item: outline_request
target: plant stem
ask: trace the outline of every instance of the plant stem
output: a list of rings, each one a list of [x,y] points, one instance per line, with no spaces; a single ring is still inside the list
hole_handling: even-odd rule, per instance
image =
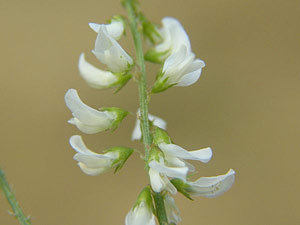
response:
[[[23,225],[31,225],[30,219],[26,217],[23,212],[21,207],[17,201],[7,181],[4,173],[3,170],[0,169],[0,188],[2,189],[7,200],[11,206],[14,214],[17,219],[18,219],[20,224]]]
[[[138,80],[139,97],[140,107],[140,112],[141,128],[143,136],[143,142],[145,149],[145,157],[146,163],[148,163],[149,157],[149,153],[151,148],[152,142],[152,137],[150,133],[149,121],[148,120],[148,98],[146,78],[146,74],[144,56],[142,45],[142,40],[141,35],[138,28],[138,19],[135,10],[135,0],[124,0],[123,3],[128,14],[129,19],[129,23],[134,42],[136,52],[136,56],[137,64],[140,69],[140,76]],[[156,214],[160,225],[168,225],[165,207],[163,198],[161,193],[153,193],[154,201],[155,202]]]
[[[143,141],[145,149],[146,161],[148,160],[149,153],[152,142],[152,138],[150,132],[148,117],[148,98],[146,78],[146,74],[144,58],[141,35],[138,29],[138,25],[137,21],[138,19],[136,16],[134,8],[134,0],[125,0],[124,2],[127,12],[129,16],[129,23],[134,41],[135,48],[136,52],[136,56],[137,64],[140,70],[140,74],[138,82],[139,96],[140,108],[140,112],[141,128],[143,136]]]

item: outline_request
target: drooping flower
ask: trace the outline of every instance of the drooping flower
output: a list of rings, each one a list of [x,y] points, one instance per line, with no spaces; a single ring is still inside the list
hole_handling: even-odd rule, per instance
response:
[[[93,51],[92,51],[99,61],[106,65],[109,69],[110,71],[115,72],[124,72],[129,70],[133,64],[133,60],[132,59],[119,44],[114,38],[110,36],[105,25],[100,25],[95,43],[95,47]]]
[[[112,168],[115,168],[115,172],[122,168],[122,167],[126,161],[133,152],[133,149],[124,147],[114,147],[107,150],[105,154],[100,154],[93,152],[87,148],[82,139],[80,135],[75,135],[70,138],[70,144],[75,151],[77,152],[74,157],[82,171],[88,175],[94,176],[100,174],[104,173]]]
[[[156,225],[154,213],[153,215],[153,206],[151,194],[149,187],[147,187],[143,189],[143,190],[139,195],[137,200],[134,206],[129,212],[126,217],[125,221],[125,225]]]
[[[209,162],[212,157],[212,151],[210,147],[192,151],[188,151],[181,147],[172,143],[172,142],[166,131],[161,129],[157,127],[155,127],[154,136],[154,142],[164,154],[165,160],[169,166],[178,167],[187,167],[191,173],[192,172],[194,171],[194,166],[191,164],[185,161],[186,160],[196,160],[205,163]]]
[[[162,27],[159,31],[160,35],[161,36],[163,41],[152,49],[149,50],[146,54],[145,58],[150,61],[154,62],[158,62],[160,63],[164,61],[167,57],[175,53],[179,50],[182,45],[186,46],[186,47],[189,53],[191,50],[191,46],[189,38],[183,27],[177,19],[170,17],[166,17],[162,19]]]
[[[189,51],[185,45],[182,45],[177,51],[168,57],[164,63],[162,70],[157,74],[156,81],[152,89],[152,93],[158,93],[163,91],[173,86],[188,86],[194,84],[198,80],[201,74],[202,69],[205,65],[204,61],[199,59],[195,59],[195,55]]]
[[[110,129],[115,129],[126,116],[128,112],[118,108],[113,107],[111,108],[102,108],[103,111],[99,111],[92,108],[83,103],[79,97],[77,91],[74,89],[69,89],[65,95],[65,100],[67,107],[72,111],[73,118],[68,121],[69,123],[74,125],[80,130],[85,133],[90,134],[98,133],[99,132]]]
[[[230,189],[233,184],[235,180],[235,171],[231,168],[226,174],[217,176],[207,177],[202,177],[197,180],[193,182],[188,181],[184,182],[183,180],[175,179],[171,180],[172,184],[176,186],[177,190],[183,194],[188,197],[191,195],[192,196],[202,196],[210,198],[212,197],[216,197],[222,194]]]
[[[114,73],[107,71],[102,70],[97,68],[88,62],[86,61],[84,53],[83,52],[80,56],[78,65],[80,74],[81,76],[88,84],[90,86],[97,89],[101,89],[114,87],[118,87],[120,88],[126,84],[131,77],[131,75],[129,74],[118,73]]]
[[[123,18],[120,16],[114,16],[109,24],[105,24],[106,30],[107,28],[107,33],[113,38],[116,40],[119,40],[124,32],[125,29],[124,24]],[[89,26],[97,33],[99,32],[101,24],[93,23],[89,23]]]
[[[152,148],[150,152],[149,164],[149,171],[150,181],[152,189],[156,192],[160,192],[164,190],[168,191],[172,194],[176,194],[177,190],[176,189],[169,180],[168,177],[181,179],[185,181],[188,171],[188,167],[184,166],[182,167],[180,166],[176,167],[174,166],[172,167],[165,164],[165,159],[161,151],[158,149],[154,147],[155,148]]]
[[[181,218],[179,214],[179,210],[175,203],[174,199],[171,195],[167,193],[164,197],[164,201],[167,217],[169,223],[172,224],[178,224],[181,220]]]
[[[158,127],[162,129],[166,129],[167,123],[162,119],[158,117],[151,114],[148,114],[149,121],[150,120],[153,124],[153,125]],[[142,136],[142,134],[140,124],[140,119],[137,118],[136,122],[132,135],[131,139],[134,140],[140,140]],[[140,116],[140,108],[137,113],[138,117]]]

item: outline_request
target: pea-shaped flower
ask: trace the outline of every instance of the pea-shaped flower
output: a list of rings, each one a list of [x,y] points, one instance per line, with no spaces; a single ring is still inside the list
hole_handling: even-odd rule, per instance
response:
[[[132,74],[120,73],[113,73],[109,71],[102,70],[97,68],[88,62],[86,61],[84,53],[83,52],[80,56],[78,65],[80,74],[82,78],[86,81],[88,85],[94,88],[99,89],[109,88],[114,87],[118,87],[118,90],[124,86],[132,76],[130,75]]]
[[[68,121],[69,123],[74,125],[80,130],[85,133],[90,134],[98,133],[99,132],[110,129],[116,129],[120,123],[126,116],[129,113],[126,111],[115,107],[109,108],[103,108],[101,112],[92,108],[83,103],[79,97],[77,91],[74,89],[69,89],[65,95],[65,100],[67,107],[72,111],[73,118]]]
[[[202,69],[205,65],[204,61],[199,59],[195,59],[195,55],[189,51],[185,45],[182,45],[178,50],[178,51],[168,57],[164,63],[162,70],[157,74],[156,81],[152,89],[152,93],[158,93],[163,91],[173,86],[188,86],[194,84],[199,78],[201,74]]]
[[[207,177],[202,177],[193,182],[189,181],[184,181],[179,179],[175,179],[171,181],[173,185],[175,185],[178,191],[190,198],[189,196],[202,196],[211,198],[212,197],[216,197],[222,194],[230,189],[233,184],[235,180],[235,171],[231,168],[226,174],[217,176]]]
[[[106,65],[108,65],[107,66],[111,72],[124,72],[129,70],[133,64],[133,60],[132,59],[119,44],[114,38],[110,36],[105,25],[100,25],[100,26],[97,37],[95,43],[95,47],[93,51],[92,51],[99,61]]]
[[[186,46],[189,53],[191,50],[191,46],[189,38],[186,32],[181,24],[177,19],[170,17],[166,17],[162,19],[162,28],[158,31],[162,39],[162,42],[151,49],[146,53],[145,58],[150,61],[155,62],[161,63],[162,62],[169,56],[175,53],[179,50],[182,45]]]
[[[129,212],[126,217],[125,221],[125,225],[156,225],[155,218],[154,214],[152,209],[153,209],[151,193],[149,187],[145,187],[139,195],[137,200],[134,206]]]
[[[93,176],[104,173],[112,168],[115,168],[115,172],[122,168],[122,167],[133,151],[133,149],[124,147],[114,147],[107,150],[105,154],[99,154],[92,151],[87,148],[82,139],[80,135],[75,135],[70,138],[70,144],[75,151],[77,152],[74,157],[82,171],[88,175],[92,175]]]

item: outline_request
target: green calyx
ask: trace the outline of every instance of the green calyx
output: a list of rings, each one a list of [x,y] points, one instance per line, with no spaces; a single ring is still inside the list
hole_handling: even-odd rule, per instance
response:
[[[123,120],[129,113],[128,111],[115,107],[104,107],[99,110],[110,112],[114,114],[116,116],[112,123],[111,127],[110,127],[112,131],[113,131],[118,128],[119,125]]]
[[[176,83],[174,84],[169,84],[167,83],[168,79],[168,76],[167,78],[163,78],[164,72],[163,74],[162,70],[157,74],[155,83],[152,88],[151,92],[154,93],[158,93],[162,92],[175,85],[176,85]]]
[[[176,188],[178,192],[182,194],[186,197],[191,200],[193,200],[190,195],[189,193],[190,185],[186,183],[183,180],[176,178],[169,181],[176,187]]]
[[[139,13],[139,17],[138,17],[141,23],[142,27],[143,34],[145,38],[149,40],[152,44],[157,44],[162,41],[162,38],[158,30],[157,26],[148,20],[143,13]]]
[[[145,59],[146,60],[153,63],[157,63],[159,64],[163,63],[164,59],[165,59],[169,52],[170,51],[158,52],[154,49],[156,48],[152,48],[150,49],[146,52],[146,53],[144,57]]]
[[[127,83],[132,77],[132,74],[126,73],[114,73],[114,74],[118,79],[118,80],[110,86],[117,87],[116,91],[113,93],[116,93],[120,91]]]
[[[173,143],[172,142],[171,139],[166,131],[156,126],[153,126],[153,143],[156,145],[158,145],[162,143],[169,144]]]
[[[156,147],[152,147],[149,153],[149,162],[153,160],[157,161],[158,163],[163,157],[164,159],[164,155],[163,153],[160,149]]]
[[[110,152],[115,153],[119,156],[112,162],[112,167],[115,167],[115,169],[114,173],[117,173],[123,166],[129,157],[130,157],[134,150],[132,148],[122,147],[113,147],[109,149],[104,152]]]
[[[144,188],[140,193],[134,206],[134,208],[138,206],[143,202],[144,202],[147,207],[152,210],[153,208],[153,202],[151,192],[151,190],[149,186],[148,186]]]

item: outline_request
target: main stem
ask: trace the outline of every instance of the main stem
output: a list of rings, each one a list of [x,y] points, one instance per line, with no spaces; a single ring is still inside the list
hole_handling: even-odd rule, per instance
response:
[[[6,197],[13,210],[14,216],[18,219],[20,224],[23,225],[31,225],[30,219],[26,217],[23,212],[21,207],[17,201],[7,181],[4,173],[3,170],[0,169],[0,188],[3,190],[4,194]]]
[[[128,14],[129,19],[129,23],[134,42],[136,52],[136,56],[137,64],[140,70],[140,75],[138,79],[139,98],[140,106],[140,114],[141,128],[143,136],[143,142],[145,150],[145,159],[148,164],[149,154],[152,143],[152,137],[150,133],[150,130],[148,116],[148,96],[147,89],[146,74],[144,56],[142,45],[142,40],[141,35],[138,28],[137,18],[134,6],[134,0],[125,0],[124,3],[125,8]],[[163,198],[161,193],[154,193],[153,195],[155,204],[156,212],[157,217],[160,225],[168,225],[165,207]]]

